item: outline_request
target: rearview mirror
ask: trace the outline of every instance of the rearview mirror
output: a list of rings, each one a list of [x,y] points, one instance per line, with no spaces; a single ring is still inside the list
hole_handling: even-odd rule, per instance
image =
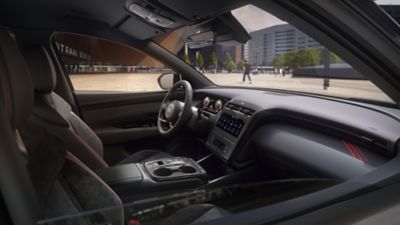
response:
[[[159,85],[161,89],[166,90],[168,90],[173,87],[174,84],[181,80],[181,76],[179,74],[168,72],[169,73],[164,73],[159,76],[157,80]]]

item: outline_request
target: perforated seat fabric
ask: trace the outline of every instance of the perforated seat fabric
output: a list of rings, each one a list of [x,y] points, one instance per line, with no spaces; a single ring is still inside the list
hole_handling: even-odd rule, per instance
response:
[[[56,77],[54,65],[52,60],[45,48],[38,46],[27,49],[24,53],[31,73],[35,92],[35,102],[33,110],[33,114],[41,120],[46,128],[64,141],[72,153],[76,156],[92,169],[103,168],[107,168],[108,164],[103,159],[103,144],[99,138],[88,125],[77,116],[72,110],[70,105],[60,96],[53,92],[56,85]],[[170,157],[170,155],[158,150],[146,150],[143,152],[139,152],[132,155],[120,162],[120,164],[142,162],[150,160],[157,159],[164,157]]]

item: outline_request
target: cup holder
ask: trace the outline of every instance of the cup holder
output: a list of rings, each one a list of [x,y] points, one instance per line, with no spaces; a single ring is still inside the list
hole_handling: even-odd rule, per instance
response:
[[[153,171],[154,174],[161,177],[167,177],[172,175],[174,171],[173,170],[168,168],[162,167],[163,168],[159,168]]]
[[[196,169],[190,166],[182,166],[179,168],[182,173],[191,174],[196,172]]]
[[[186,174],[192,174],[197,172],[197,170],[193,167],[184,165],[182,166],[178,167],[180,168],[173,169],[166,167],[157,168],[157,169],[152,172],[157,176],[162,177],[168,177],[172,175],[176,172],[180,172]]]

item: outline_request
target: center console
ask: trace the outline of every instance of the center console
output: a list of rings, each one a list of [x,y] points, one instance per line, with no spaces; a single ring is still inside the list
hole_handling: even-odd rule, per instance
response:
[[[198,187],[208,183],[208,175],[201,166],[191,159],[180,157],[170,157],[142,163],[135,163],[119,165],[103,169],[96,170],[95,173],[100,177],[117,193],[121,196],[131,196],[140,193],[140,194],[158,191],[170,191],[180,189],[186,189]]]
[[[210,134],[207,139],[207,147],[215,154],[226,161],[229,160],[234,150],[236,145],[243,134],[252,116],[255,112],[255,110],[248,107],[242,102],[228,102],[223,109],[220,116]]]
[[[144,166],[150,176],[153,180],[163,182],[161,181],[166,181],[182,179],[191,178],[197,178],[202,180],[207,181],[207,177],[206,173],[203,168],[196,163],[196,162],[189,158],[177,157],[172,158],[166,158],[154,161],[146,162]]]

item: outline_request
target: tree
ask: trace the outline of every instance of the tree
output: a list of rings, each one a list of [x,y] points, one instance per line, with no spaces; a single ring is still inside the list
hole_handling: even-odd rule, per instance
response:
[[[204,65],[204,58],[202,54],[200,53],[202,52],[198,52],[196,59],[196,66],[198,66],[200,70],[201,69],[202,69]]]
[[[341,58],[334,53],[331,53],[331,63],[339,63],[343,61]]]
[[[279,68],[283,68],[285,65],[285,54],[279,54],[275,56],[272,63],[274,67]]]
[[[243,70],[243,68],[245,64],[244,60],[242,59],[238,61],[240,62],[237,63],[237,69],[239,70]]]
[[[187,64],[191,65],[192,63],[190,59],[188,54],[185,53],[183,56],[183,61]]]
[[[290,68],[290,69],[294,69],[299,68],[298,62],[297,51],[293,50],[289,52],[284,54],[284,66]]]
[[[294,69],[296,69],[301,67],[314,66],[319,65],[320,58],[320,54],[318,50],[314,49],[302,49],[296,53],[296,59],[297,65],[298,67]]]
[[[343,60],[338,56],[334,53],[330,52],[330,64],[333,64],[342,62]],[[322,51],[321,49],[320,54],[320,65],[323,65],[324,63],[323,49]]]
[[[302,49],[298,51],[294,50],[283,54],[276,55],[273,61],[273,66],[279,68],[286,67],[294,70],[303,67],[322,65],[324,62],[323,51],[315,49]],[[331,53],[330,63],[338,63],[343,60],[335,54]]]
[[[273,63],[274,67],[280,68],[285,67],[292,69],[297,69],[302,67],[313,66],[319,65],[321,61],[321,55],[319,51],[315,49],[302,49],[298,51],[294,50],[293,50],[289,52],[275,56]]]
[[[212,66],[213,71],[214,70],[217,70],[218,64],[218,57],[215,51],[213,52],[212,53],[210,57],[210,61],[209,65]]]
[[[224,67],[229,73],[236,68],[236,66],[229,52],[226,52],[225,55],[224,63]]]

